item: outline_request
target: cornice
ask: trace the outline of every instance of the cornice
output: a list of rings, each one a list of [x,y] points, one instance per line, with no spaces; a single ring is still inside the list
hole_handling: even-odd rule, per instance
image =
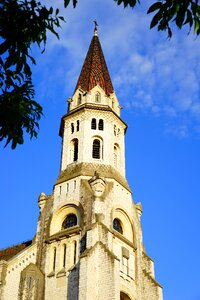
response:
[[[50,236],[46,241],[47,243],[51,243],[55,241],[62,240],[64,238],[69,237],[75,234],[79,234],[81,231],[81,230],[80,226],[74,226],[73,228],[62,230],[57,233]]]
[[[105,178],[114,179],[131,193],[132,193],[127,181],[126,181],[125,177],[120,174],[115,168],[110,165],[101,164],[93,163],[79,163],[75,162],[67,166],[67,168],[60,173],[56,181],[55,185],[59,184],[63,182],[74,178],[80,176],[88,176],[92,177],[94,175],[94,171],[97,171],[100,175],[101,176]]]
[[[61,137],[63,136],[64,122],[66,120],[73,115],[74,115],[86,110],[96,110],[108,112],[112,113],[125,127],[125,134],[128,127],[126,123],[121,119],[119,115],[117,115],[117,113],[113,111],[111,107],[107,105],[103,105],[92,103],[85,103],[71,110],[66,114],[62,116],[61,121],[59,133],[60,138]]]

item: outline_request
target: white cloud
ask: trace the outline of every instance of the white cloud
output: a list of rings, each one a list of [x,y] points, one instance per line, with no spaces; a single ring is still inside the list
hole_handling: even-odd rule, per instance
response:
[[[60,53],[60,57],[57,56],[54,72],[54,74],[50,74],[49,79],[51,83],[60,78],[65,77],[66,87],[65,93],[72,93],[91,39],[93,27],[92,20],[97,19],[99,25],[99,33],[100,39],[116,92],[120,100],[122,105],[129,109],[145,111],[155,115],[165,116],[171,122],[177,121],[182,125],[182,129],[176,130],[183,136],[187,136],[183,128],[187,127],[189,135],[190,127],[198,127],[200,114],[200,93],[199,89],[200,67],[199,56],[200,40],[191,35],[187,35],[180,31],[176,31],[171,40],[167,40],[166,33],[157,32],[156,30],[149,30],[150,17],[145,14],[143,7],[138,6],[134,9],[125,9],[118,7],[114,1],[84,0],[86,1],[79,1],[76,10],[71,7],[65,10],[61,8],[61,14],[65,15],[66,22],[60,32],[60,41],[56,40],[53,36],[49,36],[48,53],[43,61],[43,66],[44,70],[52,57],[52,53]],[[63,5],[63,1],[61,0],[57,4]]]

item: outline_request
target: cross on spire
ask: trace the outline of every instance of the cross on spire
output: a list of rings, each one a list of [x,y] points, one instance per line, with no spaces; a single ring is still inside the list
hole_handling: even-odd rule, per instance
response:
[[[95,26],[94,29],[94,35],[99,35],[97,33],[97,29],[98,25],[96,20],[93,21]]]

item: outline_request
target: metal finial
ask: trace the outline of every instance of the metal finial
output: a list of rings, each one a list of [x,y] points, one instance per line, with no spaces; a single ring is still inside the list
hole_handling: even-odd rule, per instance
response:
[[[95,26],[94,29],[94,35],[97,35],[97,29],[98,25],[96,20],[93,21]]]

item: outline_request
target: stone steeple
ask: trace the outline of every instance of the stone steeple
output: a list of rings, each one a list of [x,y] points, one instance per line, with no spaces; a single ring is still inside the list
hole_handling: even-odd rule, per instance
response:
[[[96,85],[98,85],[105,91],[106,95],[111,95],[114,91],[110,76],[108,70],[106,63],[101,46],[97,33],[97,30],[94,31],[94,34],[82,68],[78,81],[76,86],[75,91],[79,88],[81,88],[84,92],[88,92],[93,89]]]
[[[31,243],[25,243],[0,252],[0,300],[14,299],[47,300],[162,300],[162,288],[155,279],[153,261],[146,253],[142,240],[142,229],[140,221],[142,212],[142,205],[134,203],[131,190],[126,179],[125,168],[125,144],[126,124],[120,117],[120,107],[112,85],[95,26],[95,30],[74,94],[69,100],[69,110],[62,118],[60,134],[62,139],[61,169],[51,195],[40,194],[38,201],[40,212],[36,234]]]

